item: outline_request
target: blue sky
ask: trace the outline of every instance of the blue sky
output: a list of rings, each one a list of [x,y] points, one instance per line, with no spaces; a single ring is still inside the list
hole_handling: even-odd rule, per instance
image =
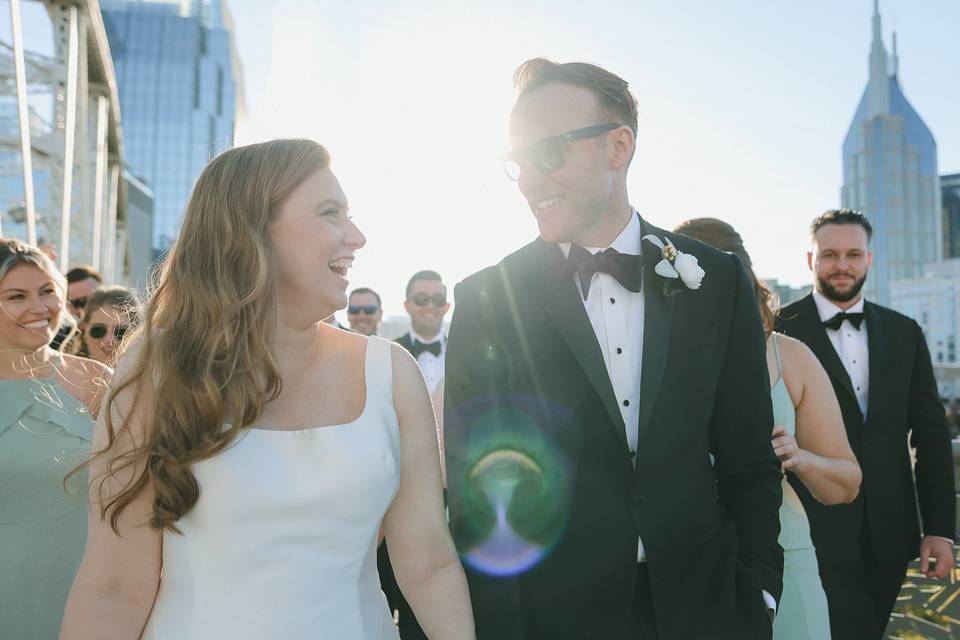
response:
[[[309,136],[329,146],[356,220],[369,238],[351,276],[353,286],[368,285],[383,293],[387,314],[400,314],[405,279],[417,269],[435,268],[451,283],[497,260],[537,236],[535,221],[513,185],[503,175],[499,159],[508,146],[506,124],[513,97],[511,73],[525,59],[536,56],[596,62],[627,78],[640,104],[638,149],[628,182],[632,202],[652,223],[669,228],[687,217],[714,216],[728,220],[742,233],[760,275],[805,285],[806,226],[815,215],[839,204],[842,140],[867,79],[873,0],[808,0],[804,2],[639,0],[584,4],[570,0],[425,2],[278,0],[226,0],[235,18],[237,43],[244,70],[246,113],[238,124],[237,144],[284,136]],[[960,172],[960,3],[955,0],[879,0],[888,52],[891,29],[897,29],[901,87],[938,139],[940,173]]]
[[[537,228],[523,200],[501,173],[498,157],[507,147],[506,124],[513,97],[510,74],[521,61],[534,56],[597,62],[627,78],[638,98],[641,111],[638,152],[628,183],[633,204],[652,222],[668,228],[686,218],[707,215],[727,219],[742,232],[760,275],[799,285],[808,283],[805,256],[808,222],[821,211],[839,205],[842,140],[866,82],[872,11],[871,0],[784,2],[615,2],[586,6],[579,2],[391,2],[345,3],[283,2],[269,6],[249,0],[229,0],[236,17],[239,49],[245,65],[248,116],[240,126],[238,143],[285,135],[309,135],[328,145],[358,221],[370,239],[351,278],[354,285],[370,285],[383,293],[388,314],[399,312],[405,278],[419,268],[435,268],[453,283],[535,238]],[[940,173],[960,171],[960,83],[958,79],[960,2],[880,1],[887,50],[893,27],[898,33],[901,87],[938,138]]]

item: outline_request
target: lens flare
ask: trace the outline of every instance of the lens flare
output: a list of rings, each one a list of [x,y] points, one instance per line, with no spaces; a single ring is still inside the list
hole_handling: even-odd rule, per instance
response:
[[[459,492],[460,511],[455,531],[463,559],[471,568],[492,576],[502,577],[520,574],[535,566],[547,556],[564,531],[569,517],[569,492],[571,468],[553,441],[553,431],[563,428],[568,420],[556,409],[546,410],[540,400],[514,398],[509,404],[501,400],[498,407],[482,413],[469,423],[469,441],[466,448],[467,462],[464,473],[459,478],[450,478],[452,489]]]

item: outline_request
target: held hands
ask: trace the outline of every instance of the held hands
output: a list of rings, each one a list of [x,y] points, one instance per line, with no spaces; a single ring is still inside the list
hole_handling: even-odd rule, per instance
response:
[[[920,549],[920,571],[929,578],[942,579],[950,572],[954,565],[954,559],[952,545],[948,539],[927,535],[922,538]],[[930,564],[933,558],[934,563]]]
[[[772,434],[772,445],[775,453],[781,462],[781,471],[785,472],[789,470],[795,473],[801,472],[807,460],[807,452],[799,447],[795,438],[787,433],[785,427],[778,425],[774,427]]]

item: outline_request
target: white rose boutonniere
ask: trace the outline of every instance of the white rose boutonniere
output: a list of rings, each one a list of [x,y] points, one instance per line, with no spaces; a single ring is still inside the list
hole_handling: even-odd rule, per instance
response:
[[[651,234],[643,238],[658,247],[661,251],[663,259],[655,266],[655,272],[662,277],[666,278],[663,291],[666,296],[672,296],[682,292],[682,287],[676,286],[679,280],[687,289],[694,290],[699,289],[706,272],[700,267],[697,258],[693,255],[681,252],[674,246],[668,238],[661,239]]]

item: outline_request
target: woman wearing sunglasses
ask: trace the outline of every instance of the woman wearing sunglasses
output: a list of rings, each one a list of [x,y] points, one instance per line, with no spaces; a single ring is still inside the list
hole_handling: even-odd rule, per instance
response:
[[[139,322],[139,311],[135,291],[119,286],[99,288],[88,297],[84,306],[84,315],[80,325],[80,342],[77,354],[104,363],[110,363],[126,332]]]
[[[20,241],[0,238],[0,635],[4,638],[56,638],[69,589],[82,557],[86,536],[85,475],[75,476],[64,486],[64,476],[88,455],[100,391],[112,372],[100,363],[60,353],[48,347],[66,314],[66,282],[48,257],[39,250]]]

